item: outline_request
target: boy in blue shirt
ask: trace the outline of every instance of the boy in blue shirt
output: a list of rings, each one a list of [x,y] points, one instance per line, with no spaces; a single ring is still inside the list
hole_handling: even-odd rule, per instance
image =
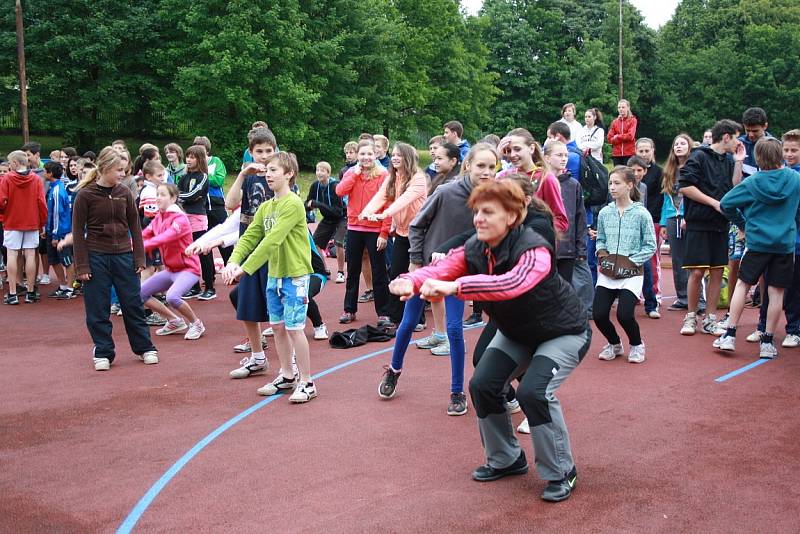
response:
[[[785,289],[792,288],[797,230],[800,225],[800,175],[783,165],[783,151],[781,142],[773,138],[763,138],[756,143],[754,151],[757,165],[761,169],[727,193],[720,201],[720,211],[745,233],[746,251],[741,260],[738,280],[731,300],[730,315],[725,335],[713,342],[714,348],[725,351],[735,351],[736,326],[744,307],[745,297],[750,288],[764,274],[771,303],[768,308],[766,329],[761,339],[760,358],[774,358],[778,355],[772,339],[779,317]]]
[[[74,297],[72,289],[69,284],[74,278],[74,269],[71,246],[63,246],[59,249],[59,242],[65,239],[71,231],[72,219],[72,203],[62,180],[63,168],[59,162],[51,161],[44,165],[44,177],[48,184],[46,195],[47,213],[47,220],[45,231],[48,264],[52,267],[60,286],[48,296],[61,300],[67,300]]]

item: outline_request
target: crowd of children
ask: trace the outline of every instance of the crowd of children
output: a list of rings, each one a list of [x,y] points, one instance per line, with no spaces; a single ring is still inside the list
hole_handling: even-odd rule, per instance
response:
[[[467,388],[476,408],[488,462],[472,474],[479,482],[528,471],[528,464],[510,430],[509,413],[522,409],[528,417],[519,430],[532,432],[540,475],[550,482],[542,497],[553,502],[568,498],[577,476],[555,390],[582,359],[591,341],[590,318],[606,340],[598,358],[611,361],[626,352],[610,316],[616,300],[616,318],[630,344],[627,361],[640,364],[646,361],[645,344],[634,311],[643,302],[646,318],[661,318],[661,245],[669,242],[676,298],[667,309],[687,312],[679,334],[715,334],[714,349],[734,351],[738,324],[747,301],[763,301],[757,330],[746,341],[759,342],[761,358],[776,358],[775,335],[781,309],[787,314],[785,347],[800,347],[800,130],[790,130],[778,141],[767,132],[767,114],[759,108],[747,109],[740,123],[720,119],[704,136],[702,146],[683,132],[674,138],[663,169],[657,164],[654,141],[636,136],[637,119],[624,99],[607,133],[614,163],[601,201],[589,201],[598,184],[587,183],[587,167],[603,158],[604,123],[599,109],[587,109],[583,126],[577,121],[574,103],[563,106],[562,119],[549,125],[543,146],[523,127],[470,144],[459,121],[448,121],[429,144],[432,164],[422,169],[414,146],[367,133],[344,145],[345,163],[335,179],[329,162],[316,162],[316,177],[303,200],[299,195],[297,158],[279,148],[274,134],[263,121],[253,124],[240,171],[225,192],[226,165],[211,153],[210,139],[199,135],[186,150],[174,142],[164,146],[165,167],[158,147],[145,143],[133,159],[123,140],[81,158],[71,146],[53,152],[45,163],[34,141],[9,154],[0,175],[0,229],[6,305],[34,304],[53,273],[58,285],[48,297],[69,301],[82,293],[95,370],[108,371],[115,359],[111,316],[121,314],[132,352],[147,365],[160,362],[148,328],[157,325],[156,336],[179,334],[197,341],[207,330],[190,301],[216,299],[214,249],[222,259],[221,280],[236,285],[229,295],[246,337],[232,350],[247,354],[230,376],[239,380],[268,372],[267,337],[272,334],[280,367],[274,379],[256,391],[263,396],[288,392],[290,402],[305,403],[317,396],[305,319],[311,319],[314,340],[326,340],[330,333],[314,300],[331,278],[343,285],[341,325],[356,322],[359,303],[373,302],[378,327],[397,336],[392,356],[377,385],[382,399],[394,398],[412,334],[427,328],[426,306],[431,306],[432,332],[415,346],[451,359],[449,416],[468,413]],[[464,327],[485,326],[473,354],[475,376],[466,389]],[[727,276],[731,313],[719,318],[720,295]],[[336,276],[326,268],[324,256],[336,256]],[[554,439],[563,444],[565,454],[555,455]],[[465,320],[466,301],[472,301],[472,311]]]

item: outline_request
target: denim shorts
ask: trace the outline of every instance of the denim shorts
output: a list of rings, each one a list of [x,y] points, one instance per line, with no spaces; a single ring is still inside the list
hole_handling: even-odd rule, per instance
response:
[[[284,323],[287,330],[302,330],[305,326],[308,303],[308,295],[310,276],[305,275],[300,277],[268,278],[266,292],[269,320],[271,324],[277,324]]]
[[[730,260],[741,260],[744,254],[745,248],[745,239],[738,237],[738,229],[735,225],[731,225],[729,230],[728,239],[728,255]]]

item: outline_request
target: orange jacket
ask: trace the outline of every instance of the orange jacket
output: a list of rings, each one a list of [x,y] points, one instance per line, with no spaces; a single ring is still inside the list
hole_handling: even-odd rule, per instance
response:
[[[608,133],[607,138],[612,147],[612,156],[616,157],[633,156],[636,152],[635,143],[636,139],[637,119],[635,116],[631,115],[623,119],[617,117],[612,122]]]

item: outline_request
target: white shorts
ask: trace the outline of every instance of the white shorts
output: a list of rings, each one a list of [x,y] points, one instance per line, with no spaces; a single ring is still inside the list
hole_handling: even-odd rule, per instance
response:
[[[39,232],[35,230],[30,231],[8,230],[4,230],[4,240],[3,245],[9,250],[32,249],[36,249],[39,244]]]

